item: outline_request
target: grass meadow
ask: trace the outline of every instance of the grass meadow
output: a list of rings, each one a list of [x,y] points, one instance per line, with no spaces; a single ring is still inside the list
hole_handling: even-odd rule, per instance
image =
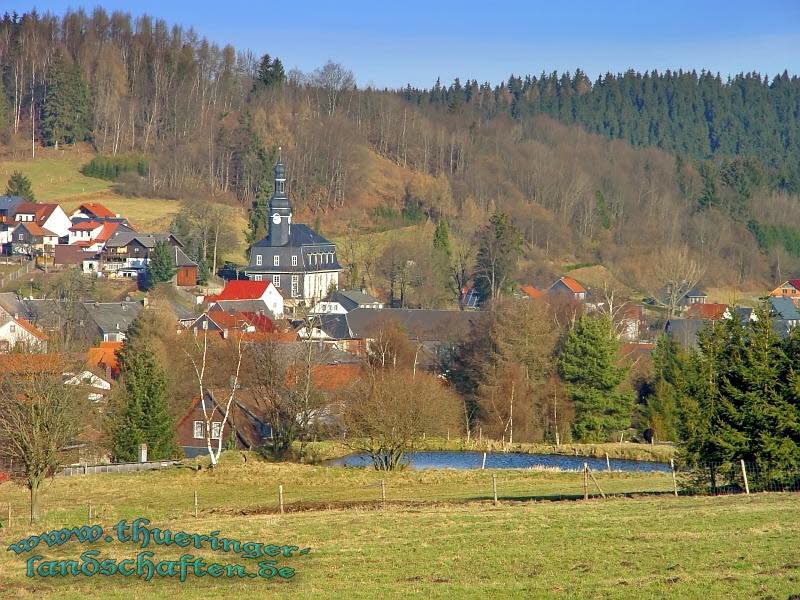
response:
[[[0,542],[7,544],[42,530],[87,524],[89,502],[96,522],[107,530],[120,519],[149,518],[152,526],[199,533],[219,530],[224,537],[312,548],[308,555],[279,559],[279,564],[297,569],[291,581],[202,577],[181,582],[167,577],[147,582],[134,577],[25,577],[25,558],[38,552],[48,560],[75,559],[88,547],[76,542],[19,556],[7,551],[0,556],[0,597],[75,598],[379,598],[507,598],[785,598],[800,591],[800,565],[795,546],[800,537],[800,503],[796,494],[711,497],[673,497],[670,474],[597,473],[598,482],[607,494],[621,494],[601,500],[591,484],[592,499],[583,501],[582,473],[529,470],[467,471],[404,471],[386,474],[365,470],[291,464],[272,464],[231,452],[216,469],[181,468],[133,474],[109,474],[56,478],[43,495],[43,520],[33,528],[24,522],[26,490],[12,483],[0,484],[0,520],[5,520],[7,502],[11,503],[13,523],[0,528]],[[116,542],[97,546],[103,558],[130,559],[141,549]],[[191,549],[194,554],[225,564],[256,564],[234,554]],[[159,559],[174,559],[186,551],[172,546],[151,548]],[[283,485],[286,513],[278,513],[277,485]],[[497,476],[499,503],[492,504],[491,475]],[[386,486],[386,505],[381,502],[381,480]],[[194,517],[194,491],[198,496],[198,515]]]

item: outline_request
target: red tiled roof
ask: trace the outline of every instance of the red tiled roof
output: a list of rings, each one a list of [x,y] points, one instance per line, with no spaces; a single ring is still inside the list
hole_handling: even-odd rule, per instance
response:
[[[97,228],[102,226],[102,224],[98,222],[94,221],[86,221],[74,225],[69,228],[70,231],[93,230]]]
[[[356,380],[361,376],[361,364],[331,364],[329,365],[316,365],[312,367],[311,374],[311,378],[314,385],[317,389],[324,391],[334,391],[342,388]],[[298,365],[288,370],[286,381],[287,385],[293,385],[302,374],[302,369]]]
[[[544,297],[545,293],[542,291],[531,285],[521,285],[520,288],[522,292],[528,296],[533,299],[538,299]]]
[[[797,289],[800,290],[800,279],[792,279],[788,280],[788,283]]]
[[[99,203],[90,202],[81,204],[78,208],[77,211],[85,212],[99,218],[113,218],[117,216],[103,205]]]
[[[97,347],[88,348],[87,357],[87,362],[89,367],[106,367],[110,369],[113,376],[119,375],[119,362],[117,352],[123,348],[123,342],[104,341]]]
[[[24,329],[36,337],[43,341],[47,339],[47,335],[42,331],[36,327],[31,323],[25,319],[21,318],[16,318],[15,321]]]
[[[206,296],[206,302],[212,302],[220,300],[251,300],[260,299],[272,282],[266,281],[232,280],[227,282],[224,289],[219,295],[213,296]]]
[[[59,205],[51,203],[21,203],[17,208],[14,214],[33,214],[36,222],[40,224],[47,220],[47,219]]]
[[[59,237],[55,233],[42,227],[36,222],[20,222],[19,227],[23,227],[27,229],[32,235],[40,237],[48,236],[51,237]]]
[[[728,308],[727,304],[705,303],[697,303],[689,306],[686,313],[686,318],[709,320],[718,320],[723,318],[725,312]]]
[[[108,240],[112,236],[119,226],[119,223],[105,223],[101,231],[94,240],[100,242],[104,242]]]
[[[586,293],[587,291],[585,287],[581,285],[578,281],[571,277],[563,276],[559,280],[570,289],[573,293]]]

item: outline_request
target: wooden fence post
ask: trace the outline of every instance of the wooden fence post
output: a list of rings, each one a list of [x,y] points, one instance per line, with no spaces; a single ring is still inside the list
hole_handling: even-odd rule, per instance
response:
[[[606,496],[600,486],[594,475],[591,471],[589,471],[589,475],[590,475],[602,498],[606,499]],[[588,471],[588,466],[587,469]]]
[[[584,500],[588,500],[588,465],[585,461],[584,466],[584,476],[583,480],[584,490]]]
[[[750,493],[745,463],[743,459],[741,459],[741,468],[745,487],[746,495],[749,495]]]
[[[487,457],[487,454],[484,450],[482,464],[481,469],[484,470],[485,468],[486,461]]]
[[[492,474],[493,497],[493,503],[496,507],[498,503],[497,487],[496,474]]]
[[[670,459],[671,469],[673,484],[674,495],[677,497],[678,495],[678,489],[675,470],[674,459]]]
[[[606,451],[605,456],[607,464],[607,468],[608,472],[611,472],[611,469],[609,456],[607,452]]]
[[[381,488],[382,508],[386,509],[385,508],[386,504],[386,495],[385,480],[381,479]]]
[[[283,514],[284,512],[284,499],[283,490],[283,486],[282,484],[278,486],[279,500],[279,505],[280,513]]]
[[[196,490],[194,492],[194,517],[197,518],[198,516],[198,494]]]

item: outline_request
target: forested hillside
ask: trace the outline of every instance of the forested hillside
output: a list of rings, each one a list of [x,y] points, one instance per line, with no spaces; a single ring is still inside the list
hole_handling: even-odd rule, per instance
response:
[[[290,192],[301,220],[314,223],[330,234],[361,233],[447,219],[454,242],[470,247],[476,231],[496,212],[506,212],[522,234],[521,280],[545,280],[569,263],[603,263],[631,286],[644,287],[651,258],[665,248],[684,248],[706,265],[706,281],[730,284],[761,283],[793,273],[800,264],[800,205],[797,198],[800,82],[787,74],[768,82],[756,73],[724,82],[715,75],[686,73],[608,75],[593,84],[582,74],[511,79],[499,86],[455,83],[426,90],[357,88],[352,72],[331,62],[310,73],[286,71],[280,60],[208,42],[190,29],[148,17],[137,18],[98,9],[88,13],[6,15],[0,22],[0,144],[5,157],[32,157],[38,148],[88,142],[101,155],[87,173],[114,179],[116,188],[126,194],[221,202],[250,209],[254,222],[248,237],[256,237],[270,182],[270,168],[280,146],[288,168]],[[349,248],[344,253],[361,277],[375,267],[374,256]]]

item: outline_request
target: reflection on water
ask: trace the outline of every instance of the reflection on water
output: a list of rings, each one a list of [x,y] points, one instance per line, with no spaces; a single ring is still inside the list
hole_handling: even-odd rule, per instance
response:
[[[486,469],[504,469],[549,468],[564,470],[582,470],[585,462],[593,470],[606,470],[609,466],[604,458],[561,455],[510,453],[487,452],[485,465]],[[416,452],[408,454],[405,459],[413,469],[481,469],[483,461],[484,452],[443,452]],[[611,470],[632,472],[651,471],[671,471],[668,464],[654,462],[618,459],[610,459]],[[328,461],[328,465],[355,467],[371,466],[371,461],[368,456],[356,454]]]

